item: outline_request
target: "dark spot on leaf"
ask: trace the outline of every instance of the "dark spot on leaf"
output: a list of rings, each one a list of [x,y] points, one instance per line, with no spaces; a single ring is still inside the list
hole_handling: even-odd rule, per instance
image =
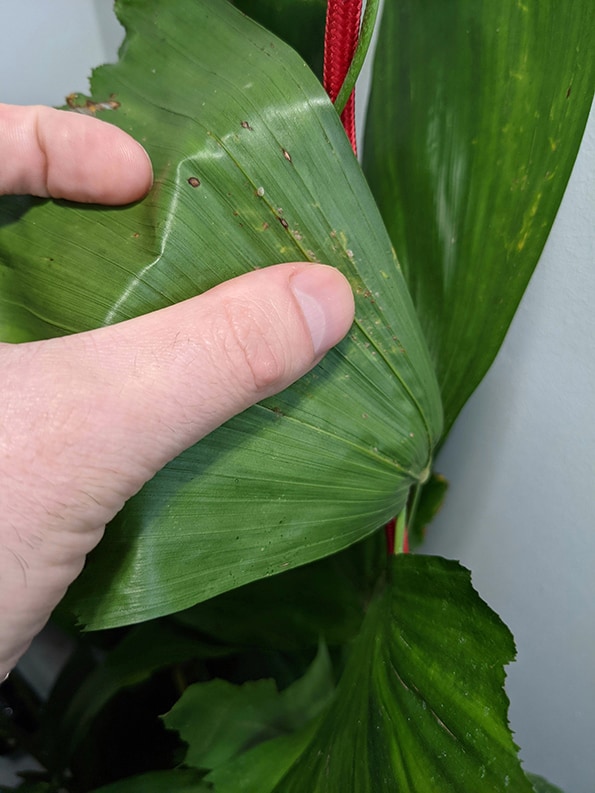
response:
[[[248,121],[242,121],[241,123],[241,127],[248,130],[253,131],[253,129],[249,123]]]
[[[572,86],[569,86],[566,93],[566,98],[570,98],[569,97],[571,94]]]
[[[288,162],[292,163],[292,159],[290,154],[286,149],[282,148],[283,155],[284,157]]]
[[[282,226],[286,229],[290,228],[288,223],[284,218],[280,217],[278,217],[278,219]]]
[[[190,177],[187,181],[188,181],[188,183],[191,187],[195,188],[199,187],[201,183],[199,179],[196,177]]]

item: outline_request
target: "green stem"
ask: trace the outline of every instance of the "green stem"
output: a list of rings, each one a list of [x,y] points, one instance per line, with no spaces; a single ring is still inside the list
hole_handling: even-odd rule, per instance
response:
[[[410,492],[410,497],[407,504],[398,515],[395,528],[394,554],[404,553],[404,542],[408,527],[412,525],[417,511],[422,488],[422,484],[417,484],[414,488],[413,493]]]
[[[364,61],[368,52],[376,22],[380,4],[380,0],[367,0],[364,13],[357,46],[353,59],[334,104],[338,114],[342,113],[355,87],[356,82],[363,66]]]
[[[404,551],[404,545],[407,523],[407,510],[405,506],[398,515],[396,523],[395,531],[394,554],[402,554]]]

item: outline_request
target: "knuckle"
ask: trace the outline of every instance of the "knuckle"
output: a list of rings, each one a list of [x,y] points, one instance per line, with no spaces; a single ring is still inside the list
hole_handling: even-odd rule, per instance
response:
[[[239,301],[229,301],[224,306],[222,339],[223,363],[236,378],[240,387],[250,393],[265,392],[274,387],[284,379],[287,369],[286,350],[279,331],[280,323],[275,321],[276,314],[267,314],[263,307],[251,302]]]

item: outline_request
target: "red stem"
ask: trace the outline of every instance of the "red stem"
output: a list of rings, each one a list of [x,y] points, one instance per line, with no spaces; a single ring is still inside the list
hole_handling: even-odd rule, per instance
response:
[[[323,74],[324,86],[332,102],[336,99],[352,61],[358,41],[363,0],[328,0],[324,48],[324,70]],[[357,149],[355,123],[355,91],[353,91],[341,115],[341,120],[354,151],[357,155]]]
[[[396,522],[397,518],[395,517],[388,522],[385,526],[385,532],[387,548],[387,554],[390,556],[394,554],[395,542]],[[403,548],[403,553],[409,553],[409,547],[408,534],[406,530],[405,533]]]
[[[387,548],[387,555],[391,557],[394,553],[395,540],[396,522],[396,518],[392,518],[385,526],[385,532]]]

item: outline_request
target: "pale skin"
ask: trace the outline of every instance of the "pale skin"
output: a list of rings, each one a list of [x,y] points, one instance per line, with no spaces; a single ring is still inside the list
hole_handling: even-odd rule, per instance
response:
[[[11,670],[80,571],[87,555],[101,539],[105,526],[131,496],[167,462],[234,415],[267,396],[279,392],[312,368],[347,332],[353,320],[353,296],[347,281],[333,268],[305,263],[268,266],[227,282],[198,297],[128,322],[68,337],[15,345],[1,343],[2,400],[0,404],[0,680]],[[14,107],[0,104],[0,194],[25,194],[115,205],[142,199],[153,184],[150,158],[139,144],[119,129],[91,117],[40,107]]]

